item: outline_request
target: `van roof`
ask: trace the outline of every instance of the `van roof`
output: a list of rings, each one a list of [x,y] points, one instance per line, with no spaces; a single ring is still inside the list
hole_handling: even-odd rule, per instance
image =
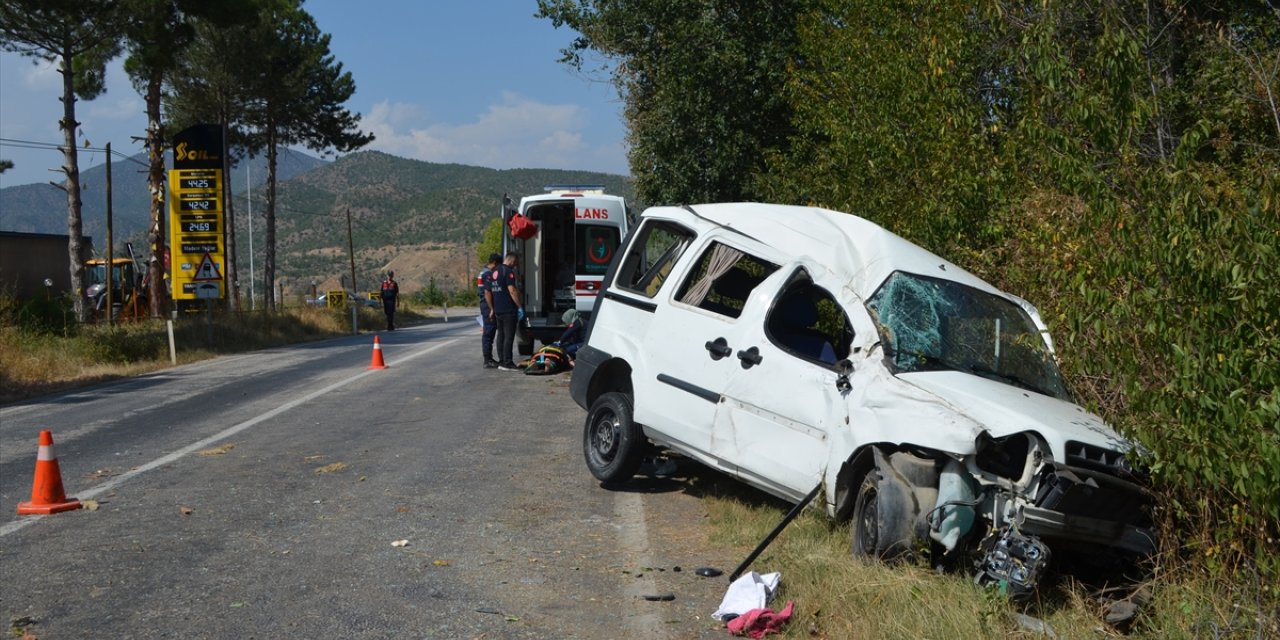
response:
[[[624,198],[618,195],[606,194],[602,192],[580,191],[558,191],[541,194],[525,196],[520,199],[521,207],[526,203],[560,200],[569,199],[578,197],[609,200],[621,203],[624,203]]]
[[[596,184],[550,184],[543,187],[545,192],[554,194],[577,193],[596,195],[604,194],[605,186]]]
[[[868,298],[894,270],[951,280],[1002,296],[1009,296],[971,273],[872,222],[857,216],[821,208],[761,203],[717,203],[692,205],[685,207],[654,207],[646,210],[641,217],[660,217],[682,222],[700,230],[718,226],[732,230],[775,248],[787,256],[805,256],[826,267],[861,297]]]

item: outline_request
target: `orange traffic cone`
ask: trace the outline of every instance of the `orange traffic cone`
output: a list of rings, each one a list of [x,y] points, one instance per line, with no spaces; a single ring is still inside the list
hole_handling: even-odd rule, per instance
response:
[[[387,368],[383,359],[382,351],[379,337],[375,335],[373,348],[372,359],[369,369],[383,369]]]
[[[34,475],[31,502],[19,502],[17,509],[18,515],[47,515],[81,508],[81,502],[74,498],[66,498],[59,467],[54,450],[52,436],[50,430],[42,430],[39,435],[39,446]]]

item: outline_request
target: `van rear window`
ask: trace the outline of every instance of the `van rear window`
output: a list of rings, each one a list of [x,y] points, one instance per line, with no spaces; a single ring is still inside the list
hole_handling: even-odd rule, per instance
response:
[[[580,222],[576,225],[576,273],[582,275],[604,275],[620,243],[619,229],[615,226],[584,224]]]

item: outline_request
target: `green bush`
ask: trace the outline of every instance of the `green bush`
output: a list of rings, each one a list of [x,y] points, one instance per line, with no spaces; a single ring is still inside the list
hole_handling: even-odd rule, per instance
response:
[[[75,321],[70,299],[66,296],[50,297],[40,297],[24,300],[9,296],[0,296],[0,321],[9,326],[15,326],[27,331],[45,334],[72,334],[80,328]]]
[[[409,298],[414,305],[436,307],[445,305],[456,306],[475,306],[477,302],[476,294],[468,282],[461,287],[448,290],[442,290],[433,276],[429,282],[428,287],[420,290]]]
[[[1038,305],[1055,336],[1062,364],[1077,398],[1148,448],[1163,523],[1164,570],[1206,569],[1214,579],[1254,575],[1270,603],[1280,594],[1280,343],[1280,108],[1276,104],[1280,24],[1271,10],[1251,2],[1218,6],[1072,0],[1049,3],[885,2],[816,0],[800,22],[799,59],[787,88],[796,113],[790,146],[766,152],[767,167],[754,182],[764,200],[820,204],[869,217]]]
[[[89,327],[82,335],[79,345],[89,360],[102,363],[123,364],[158,359],[167,354],[167,337],[153,322],[140,325],[117,325],[112,327],[100,326]]]

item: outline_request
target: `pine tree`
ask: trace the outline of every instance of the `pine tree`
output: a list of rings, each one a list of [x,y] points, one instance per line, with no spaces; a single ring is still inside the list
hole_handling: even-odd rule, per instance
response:
[[[75,103],[78,98],[90,100],[105,92],[105,64],[119,53],[122,24],[118,3],[107,0],[2,0],[0,4],[0,47],[41,61],[58,62],[63,82],[63,115],[59,122],[64,138],[64,181],[60,186],[68,196],[68,247],[74,314],[79,322],[88,322],[91,310],[85,299],[82,208],[76,133],[80,123],[76,121]]]

